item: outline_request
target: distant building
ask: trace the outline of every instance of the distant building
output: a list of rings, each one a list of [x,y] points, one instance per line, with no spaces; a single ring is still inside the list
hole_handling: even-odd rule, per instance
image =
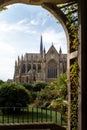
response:
[[[7,82],[9,83],[13,82],[13,79],[8,79]]]
[[[22,55],[20,59],[18,55],[18,59],[15,62],[15,68],[14,77],[14,81],[18,83],[26,82],[29,83],[37,81],[47,81],[49,82],[55,80],[59,74],[66,72],[67,68],[67,54],[62,54],[62,51],[60,47],[59,52],[57,52],[57,51],[53,44],[52,44],[47,53],[46,54],[45,47],[43,50],[43,44],[42,37],[41,35],[40,48],[40,53],[26,53],[23,57]]]

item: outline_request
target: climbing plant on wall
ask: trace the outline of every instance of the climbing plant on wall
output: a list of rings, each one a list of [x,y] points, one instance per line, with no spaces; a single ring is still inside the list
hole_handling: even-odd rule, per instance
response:
[[[71,112],[70,110],[71,114],[70,117],[71,126],[71,130],[77,130],[78,128],[78,84],[79,86],[78,79],[78,73],[79,69],[77,59],[75,59],[73,64],[71,65],[70,70],[70,74],[71,86],[70,84],[71,88]]]
[[[70,66],[71,64],[70,69],[70,90],[71,96],[70,94],[71,98],[70,96],[71,99],[70,106],[70,124],[71,130],[78,130],[78,84],[79,86],[78,81],[78,74],[79,70],[77,57],[74,58],[70,60]],[[72,53],[78,50],[78,35],[77,37],[78,33],[78,26],[76,14],[75,13],[72,17],[69,12],[68,15],[69,23],[70,27],[69,25],[70,35],[69,33],[70,39],[70,52]],[[75,5],[73,6],[71,6],[72,11],[76,10],[77,8],[77,6]]]
[[[70,130],[78,130],[78,87],[79,85],[78,80],[78,76],[79,70],[77,57],[73,57],[75,58],[71,58],[70,61],[70,70],[69,70],[70,72],[69,77],[70,85],[69,87],[70,93],[69,97],[70,95],[70,116],[69,114],[70,120],[70,128],[71,126]],[[67,3],[63,5],[59,5],[61,6],[59,7],[66,16],[67,17],[66,26],[67,26],[70,40],[70,46],[69,50],[71,50],[68,52],[72,53],[78,51],[78,17],[77,13],[78,7],[76,2],[74,1],[70,2],[72,3]]]

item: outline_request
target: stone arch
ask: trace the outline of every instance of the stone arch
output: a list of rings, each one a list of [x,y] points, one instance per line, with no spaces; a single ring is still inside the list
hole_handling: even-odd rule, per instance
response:
[[[71,25],[67,25],[66,22],[67,20],[68,22],[68,20],[65,14],[55,5],[60,4],[61,4],[69,2],[72,2],[72,0],[2,0],[0,2],[0,6],[3,7],[7,5],[13,4],[16,3],[22,3],[32,5],[39,5],[41,6],[50,12],[59,20],[63,27],[65,31],[67,39],[68,56],[67,60],[68,58],[67,62],[68,66],[67,67],[68,76],[69,76],[70,70],[70,65],[71,63],[72,65],[72,61],[70,64],[71,58],[72,59],[77,57],[77,52],[76,52],[72,54],[69,53],[71,53],[70,50],[70,44],[72,37],[73,36],[69,35],[70,31],[69,26]],[[69,94],[69,104],[71,100],[70,95],[71,88],[70,87],[70,81],[68,85],[69,87],[68,86],[69,90],[68,88]],[[68,125],[69,130],[71,130],[70,121],[70,119]],[[69,115],[70,113],[70,105],[69,107]],[[73,0],[74,1],[76,0]]]
[[[66,3],[71,1],[73,0],[1,0],[0,3],[1,7],[5,6],[16,3],[21,3],[33,5],[42,5],[44,3],[48,3],[57,4],[61,4]]]

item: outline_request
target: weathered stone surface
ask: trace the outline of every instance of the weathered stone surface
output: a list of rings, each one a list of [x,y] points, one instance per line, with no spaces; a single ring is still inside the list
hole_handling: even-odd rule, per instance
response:
[[[73,1],[71,0],[0,0],[0,6],[4,6],[9,5],[15,3],[23,3],[33,5],[40,5],[44,3],[50,3],[57,4],[61,4]],[[72,0],[74,1],[76,0]]]

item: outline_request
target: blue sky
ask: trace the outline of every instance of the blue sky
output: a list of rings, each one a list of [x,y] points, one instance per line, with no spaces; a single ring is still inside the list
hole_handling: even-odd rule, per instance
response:
[[[45,47],[45,48],[47,52],[49,48],[52,44],[52,42],[58,51],[61,46],[63,54],[64,53],[67,53],[67,43],[65,33],[61,25],[62,24],[58,24],[56,19],[46,10],[39,6],[33,6],[22,4],[14,4],[9,6],[8,5],[8,9],[4,11],[0,12],[0,62],[0,79],[5,81],[8,79],[12,79],[14,74],[14,67],[15,61],[19,55],[20,56],[23,55],[27,52],[39,52],[40,40],[41,34],[43,38],[43,44]]]

